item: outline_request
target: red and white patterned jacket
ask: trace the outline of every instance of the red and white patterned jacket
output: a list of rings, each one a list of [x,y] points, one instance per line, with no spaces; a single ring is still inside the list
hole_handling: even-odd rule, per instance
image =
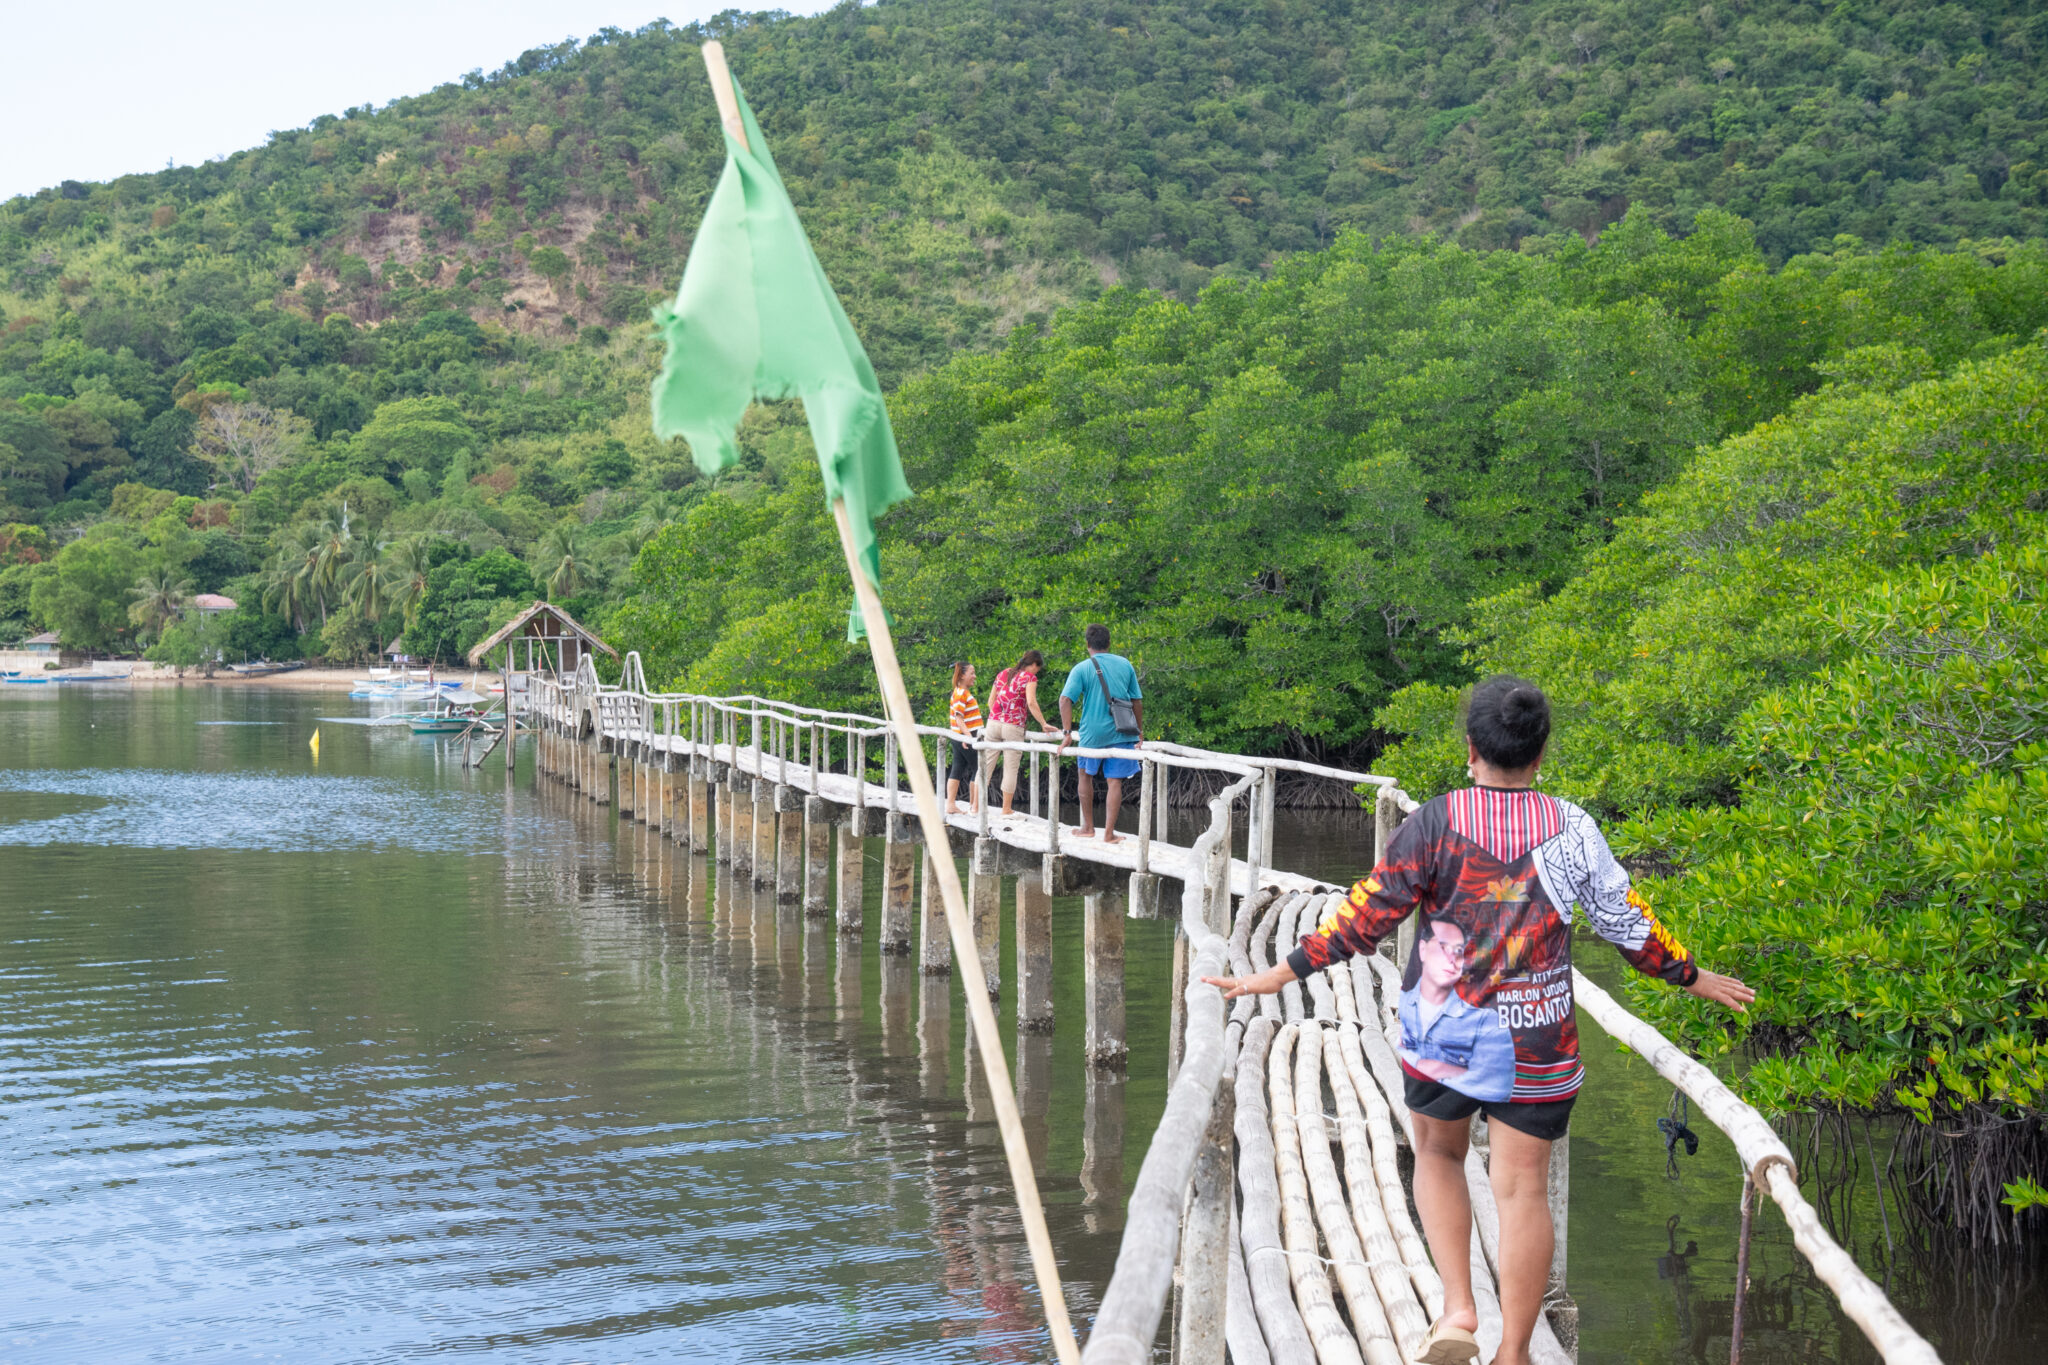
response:
[[[1473,787],[1425,802],[1395,833],[1383,862],[1353,887],[1345,904],[1301,940],[1288,959],[1298,977],[1373,949],[1411,913],[1454,923],[1464,934],[1464,970],[1454,989],[1469,1007],[1498,1010],[1498,1026],[1512,1032],[1515,1052],[1514,1102],[1556,1101],[1574,1095],[1583,1077],[1572,1001],[1570,927],[1574,906],[1583,910],[1597,934],[1615,944],[1634,969],[1684,987],[1697,979],[1699,969],[1634,889],[1592,818],[1577,805],[1533,791]],[[1404,996],[1413,993],[1420,966],[1412,955],[1404,973]]]

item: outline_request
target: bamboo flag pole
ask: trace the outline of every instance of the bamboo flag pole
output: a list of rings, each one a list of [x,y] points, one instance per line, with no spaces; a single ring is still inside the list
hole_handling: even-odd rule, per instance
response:
[[[1078,1365],[1079,1356],[1008,1067],[945,824],[923,753],[886,617],[875,585],[869,580],[858,551],[845,501],[835,498],[832,509],[869,642],[888,717],[919,814],[929,864],[936,872],[976,1042],[984,1065],[1055,1352],[1062,1365]],[[731,75],[720,43],[704,43],[702,51],[723,128],[742,148],[748,146]]]

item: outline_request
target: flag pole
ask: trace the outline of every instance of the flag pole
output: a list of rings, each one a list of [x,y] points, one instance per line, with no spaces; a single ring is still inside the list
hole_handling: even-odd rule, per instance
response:
[[[939,807],[881,601],[860,560],[845,502],[840,498],[832,504],[842,546],[853,581],[890,724],[896,730],[898,754],[902,757],[922,826],[928,867],[936,868],[954,954],[960,971],[975,1043],[982,1056],[1055,1352],[1062,1365],[1078,1365],[1079,1357],[1010,1074],[950,844],[948,829]]]
[[[1078,1365],[1079,1355],[1010,1074],[945,823],[923,752],[885,613],[876,588],[863,566],[844,499],[833,499],[832,511],[871,649],[889,723],[894,729],[921,823],[928,865],[936,872],[956,962],[961,974],[975,1043],[983,1061],[1054,1350],[1061,1365]],[[723,127],[743,149],[748,145],[732,79],[720,42],[705,42],[702,52]]]

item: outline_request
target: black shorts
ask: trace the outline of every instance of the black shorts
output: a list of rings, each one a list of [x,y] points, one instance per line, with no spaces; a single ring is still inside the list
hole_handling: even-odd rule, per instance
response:
[[[946,776],[948,780],[970,783],[978,781],[977,756],[975,749],[964,741],[956,739],[952,743],[952,751]]]
[[[1487,1116],[1521,1132],[1546,1141],[1554,1141],[1566,1135],[1576,1094],[1563,1100],[1539,1102],[1490,1102],[1478,1100],[1434,1081],[1423,1080],[1404,1073],[1404,1099],[1410,1111],[1443,1121],[1458,1121],[1483,1110]]]

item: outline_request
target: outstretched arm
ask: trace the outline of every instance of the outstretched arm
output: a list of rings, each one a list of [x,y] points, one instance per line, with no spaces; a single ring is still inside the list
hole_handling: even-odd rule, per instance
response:
[[[1597,934],[1613,943],[1635,970],[1678,986],[1699,997],[1742,1013],[1755,998],[1755,991],[1736,978],[1705,970],[1657,917],[1634,886],[1589,815],[1569,806],[1566,827],[1559,841],[1560,856],[1543,866],[1543,875],[1575,880],[1568,893],[1583,906]]]
[[[1273,966],[1248,977],[1202,977],[1203,982],[1224,990],[1226,1000],[1250,994],[1272,994],[1288,983],[1358,954],[1369,952],[1416,908],[1431,888],[1433,868],[1419,822],[1410,822],[1397,832],[1382,863],[1371,874],[1354,885],[1342,906],[1307,934]]]

